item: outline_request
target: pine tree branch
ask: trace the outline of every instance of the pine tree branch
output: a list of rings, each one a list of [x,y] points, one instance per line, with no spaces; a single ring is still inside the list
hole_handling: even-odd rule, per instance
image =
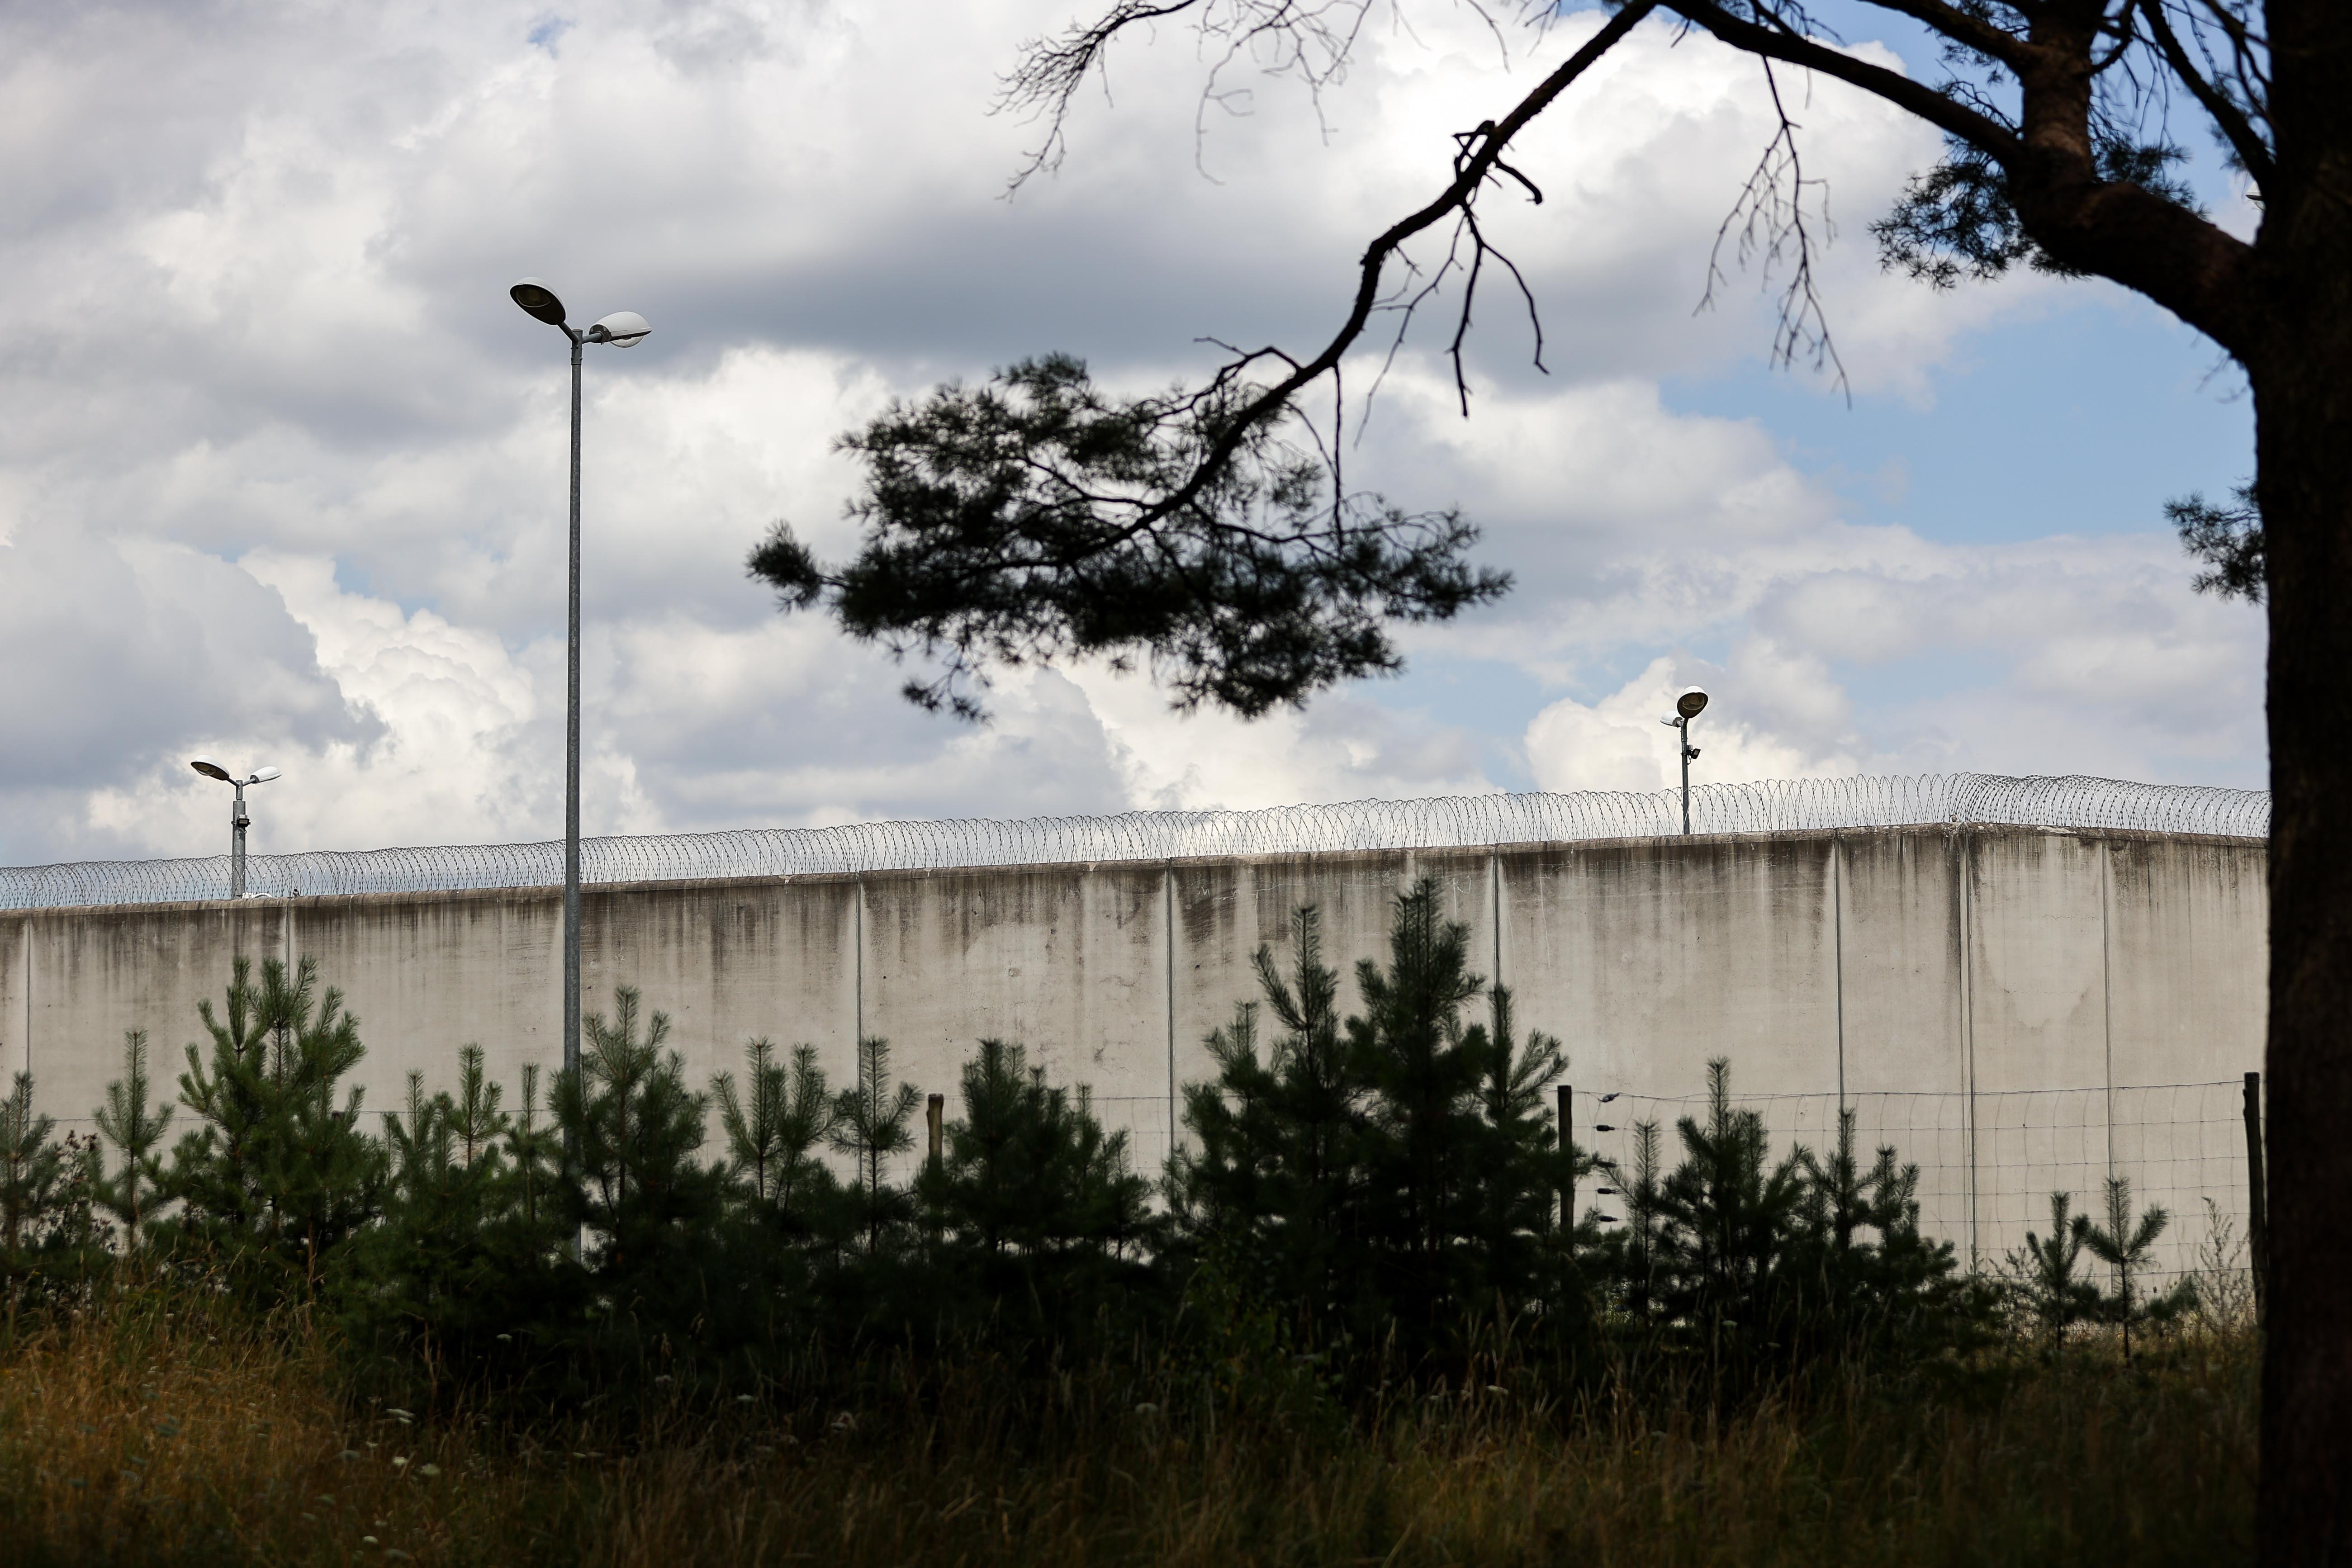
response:
[[[2168,65],[2212,119],[2258,187],[2268,187],[2273,181],[2274,163],[2269,144],[2239,106],[2200,71],[2164,14],[2164,0],[2138,0],[2137,7]]]

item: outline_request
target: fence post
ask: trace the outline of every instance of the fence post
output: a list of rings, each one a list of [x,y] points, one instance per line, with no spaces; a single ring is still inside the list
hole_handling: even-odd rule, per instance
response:
[[[2261,1097],[2261,1072],[2245,1072],[2243,1115],[2248,1152],[2250,1208],[2249,1235],[2257,1328],[2266,1323],[2267,1289],[2267,1245],[2266,1184]]]
[[[1572,1136],[1572,1089],[1566,1083],[1557,1088],[1558,1136],[1564,1163],[1561,1194],[1561,1227],[1564,1235],[1572,1236],[1575,1225],[1575,1194],[1576,1177],[1574,1147]]]

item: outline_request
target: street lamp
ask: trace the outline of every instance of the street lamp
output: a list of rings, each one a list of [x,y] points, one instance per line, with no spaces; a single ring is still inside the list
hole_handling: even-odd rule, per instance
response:
[[[1682,830],[1685,836],[1691,833],[1690,801],[1690,763],[1701,754],[1700,750],[1688,744],[1688,726],[1707,706],[1710,697],[1703,689],[1694,686],[1685,689],[1675,698],[1675,714],[1662,719],[1661,723],[1677,729],[1681,768]]]
[[[563,1065],[568,1072],[578,1070],[581,1014],[580,952],[581,505],[582,372],[583,345],[592,342],[632,347],[649,334],[650,327],[640,314],[625,310],[607,315],[583,330],[569,326],[563,303],[544,281],[528,276],[510,286],[510,297],[527,314],[562,331],[571,344],[571,413],[565,826]]]
[[[191,760],[192,769],[207,777],[231,784],[235,791],[232,810],[232,860],[230,898],[240,900],[245,895],[247,850],[247,831],[250,821],[246,809],[245,790],[279,778],[282,771],[275,767],[264,767],[240,779],[212,758],[197,757]]]

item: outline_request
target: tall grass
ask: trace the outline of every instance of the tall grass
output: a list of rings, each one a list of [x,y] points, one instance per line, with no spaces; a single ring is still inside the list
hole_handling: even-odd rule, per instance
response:
[[[0,1542],[10,1563],[541,1564],[929,1563],[1422,1564],[2225,1563],[2251,1559],[2254,1443],[2254,1348],[2242,1334],[2186,1341],[2130,1368],[2098,1342],[2048,1356],[1994,1357],[1927,1381],[1838,1373],[1731,1414],[1613,1384],[1571,1406],[1514,1383],[1338,1408],[1275,1396],[1143,1394],[1109,1372],[1010,1383],[982,1366],[871,1368],[856,1409],[771,1397],[531,1426],[458,1410],[434,1421],[347,1397],[329,1337],[297,1317],[257,1322],[183,1289],[22,1329],[0,1352]]]

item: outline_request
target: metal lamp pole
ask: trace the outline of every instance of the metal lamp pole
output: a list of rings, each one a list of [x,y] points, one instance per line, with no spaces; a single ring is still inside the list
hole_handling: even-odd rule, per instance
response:
[[[526,313],[563,331],[570,345],[571,396],[568,550],[567,649],[562,1052],[565,1071],[578,1072],[581,1033],[581,896],[580,831],[582,516],[581,511],[583,363],[584,344],[596,342],[632,347],[650,332],[648,323],[634,311],[614,312],[584,330],[570,328],[562,302],[543,281],[527,277],[510,287],[509,295]]]
[[[232,807],[232,846],[230,899],[241,900],[245,897],[247,876],[247,838],[250,819],[246,808],[245,789],[269,782],[282,776],[279,769],[268,766],[238,777],[212,758],[200,757],[190,760],[192,768],[203,775],[233,784],[234,795]]]
[[[1688,720],[1678,717],[1675,721],[1678,731],[1678,750],[1680,757],[1682,831],[1686,837],[1691,831],[1689,791],[1690,787],[1690,764],[1699,752],[1688,744]]]
[[[234,797],[232,810],[232,851],[231,900],[242,900],[245,895],[247,831],[250,820],[246,808],[243,780],[234,781]]]
[[[1690,795],[1690,763],[1701,755],[1700,750],[1689,744],[1688,725],[1708,706],[1709,695],[1698,687],[1690,687],[1677,696],[1675,713],[1662,720],[1664,724],[1676,729],[1681,775],[1682,833],[1686,836],[1691,833]]]
[[[563,1013],[562,1038],[565,1070],[577,1074],[581,1037],[580,747],[581,736],[581,625],[582,536],[581,522],[582,416],[583,342],[582,334],[562,327],[570,342],[571,393],[568,549],[564,887],[563,900]]]

